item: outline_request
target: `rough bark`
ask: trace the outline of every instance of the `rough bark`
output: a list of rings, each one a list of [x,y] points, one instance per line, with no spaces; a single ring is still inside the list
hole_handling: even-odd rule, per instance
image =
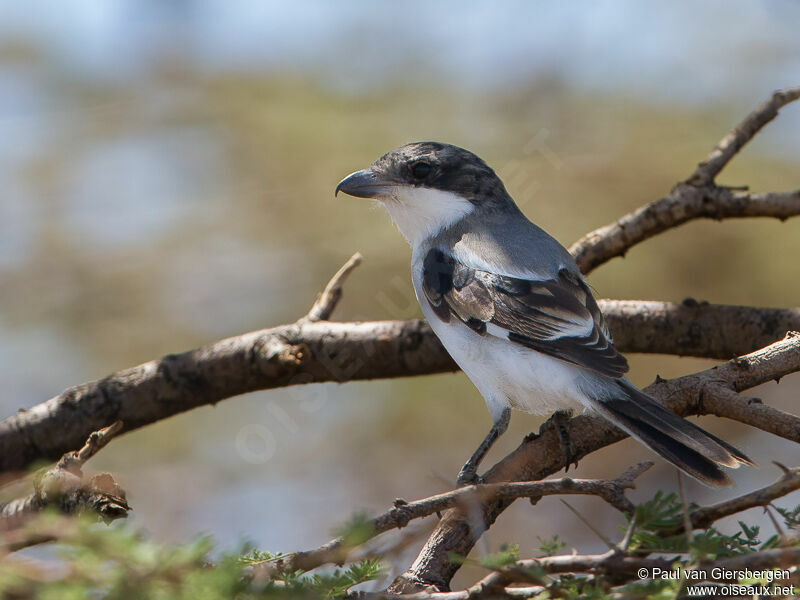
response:
[[[788,309],[759,308],[725,305],[715,305],[688,299],[679,304],[667,302],[632,300],[599,300],[599,305],[612,331],[615,343],[624,353],[649,353],[712,358],[725,360],[752,352],[782,338],[787,331],[800,330],[800,308]]]
[[[100,380],[76,386],[43,403],[19,412],[0,423],[0,471],[20,470],[38,459],[55,460],[64,452],[79,445],[90,432],[116,420],[124,421],[124,431],[129,431],[188,410],[252,391],[309,383],[406,376],[454,370],[455,365],[423,321],[351,323],[313,322],[302,320],[294,324],[255,332],[223,340],[180,354],[172,354],[111,375]]]

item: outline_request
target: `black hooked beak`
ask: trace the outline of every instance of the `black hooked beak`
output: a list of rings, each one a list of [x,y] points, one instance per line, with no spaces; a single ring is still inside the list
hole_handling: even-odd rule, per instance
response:
[[[363,198],[374,198],[386,195],[389,189],[393,184],[378,177],[372,170],[368,168],[352,173],[339,182],[335,190],[335,196],[341,191],[351,196]]]

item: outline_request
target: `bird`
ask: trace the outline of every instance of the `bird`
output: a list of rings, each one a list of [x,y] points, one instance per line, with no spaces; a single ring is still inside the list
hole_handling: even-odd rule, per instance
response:
[[[463,486],[482,481],[476,470],[495,441],[507,430],[512,408],[535,414],[570,415],[575,408],[597,413],[693,478],[713,488],[732,484],[732,480],[723,469],[756,464],[738,449],[662,406],[624,377],[629,368],[627,360],[615,347],[609,328],[590,289],[572,256],[558,241],[528,219],[513,200],[499,177],[480,157],[465,149],[438,141],[408,143],[378,158],[367,168],[350,174],[339,182],[334,192],[375,200],[386,209],[392,221],[411,246],[411,272],[414,291],[425,319],[450,355],[482,395],[493,421],[489,432],[458,473],[457,484]],[[571,461],[569,440],[561,439],[568,469]]]

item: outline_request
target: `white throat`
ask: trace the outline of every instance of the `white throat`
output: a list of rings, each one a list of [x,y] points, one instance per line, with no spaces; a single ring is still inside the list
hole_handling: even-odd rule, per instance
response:
[[[434,235],[443,229],[455,223],[473,211],[474,205],[467,199],[455,193],[430,188],[407,186],[399,186],[392,188],[390,196],[380,198],[392,220],[412,247],[419,245],[422,241]]]

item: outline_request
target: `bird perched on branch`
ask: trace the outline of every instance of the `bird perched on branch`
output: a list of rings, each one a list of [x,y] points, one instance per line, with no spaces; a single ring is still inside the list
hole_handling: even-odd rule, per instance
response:
[[[459,485],[478,482],[477,467],[496,439],[508,428],[511,408],[539,414],[579,407],[595,411],[691,476],[710,486],[730,485],[731,481],[721,468],[754,463],[734,447],[663,407],[624,378],[629,363],[616,349],[604,319],[572,256],[561,244],[523,215],[494,171],[472,152],[436,141],[407,144],[377,159],[369,168],[352,173],[340,182],[335,191],[380,201],[412,248],[411,270],[414,288],[425,318],[452,357],[482,394],[494,422],[489,432],[458,474]],[[567,469],[572,459],[569,441],[561,430]]]

